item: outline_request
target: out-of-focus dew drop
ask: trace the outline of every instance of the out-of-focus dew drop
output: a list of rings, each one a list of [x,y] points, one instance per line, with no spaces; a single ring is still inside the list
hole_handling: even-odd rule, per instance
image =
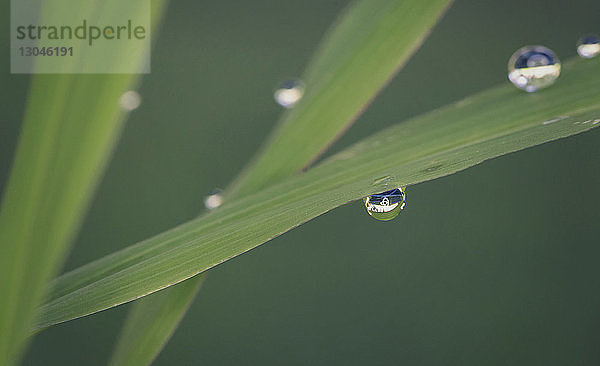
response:
[[[133,90],[129,90],[121,95],[119,99],[119,105],[123,110],[128,111],[132,111],[136,109],[141,105],[142,99],[139,93]]]
[[[285,108],[292,108],[300,101],[304,94],[304,85],[301,81],[297,80],[287,80],[280,84],[278,88],[274,93],[274,98],[276,102],[280,105]]]
[[[221,191],[222,190],[215,190],[205,197],[204,202],[205,207],[210,210],[213,210],[217,208],[223,204],[223,197]]]
[[[597,35],[589,35],[581,38],[577,43],[577,51],[579,55],[583,58],[592,58],[600,54],[600,37]]]

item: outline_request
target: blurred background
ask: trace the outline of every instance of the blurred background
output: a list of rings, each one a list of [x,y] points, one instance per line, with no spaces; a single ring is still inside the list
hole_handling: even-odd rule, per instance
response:
[[[186,317],[154,365],[243,364],[279,365],[382,364],[435,365],[600,365],[600,258],[598,212],[600,205],[600,129],[499,158],[459,173],[408,188],[406,211],[388,224],[369,218],[359,201],[334,210],[254,250],[213,269]],[[200,1],[172,0],[152,51],[152,73],[144,77],[140,88],[143,104],[130,118],[64,270],[69,270],[201,214],[204,196],[217,187],[225,188],[259,147],[282,112],[271,96],[279,81],[300,75],[325,30],[349,1],[333,0],[275,1]],[[457,0],[420,50],[353,127],[330,151],[335,152],[376,131],[499,83],[506,83],[506,63],[512,52],[525,44],[542,44],[552,48],[563,60],[576,56],[575,43],[585,33],[600,33],[600,2],[593,0]],[[24,360],[24,365],[106,365],[129,305],[50,328],[36,336]],[[0,190],[5,186],[24,110],[29,76],[9,74],[9,55],[4,52],[0,85]],[[1,23],[6,31],[9,23],[8,2],[3,2]],[[1,40],[8,51],[8,31]]]

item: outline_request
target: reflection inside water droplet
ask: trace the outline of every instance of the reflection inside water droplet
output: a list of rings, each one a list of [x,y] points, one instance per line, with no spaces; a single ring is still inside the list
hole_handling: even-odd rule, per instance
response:
[[[577,46],[577,51],[580,56],[584,58],[592,58],[600,54],[600,37],[597,35],[589,35],[584,37],[583,37],[578,41]]]
[[[274,94],[274,98],[277,103],[285,108],[291,108],[295,106],[301,99],[304,93],[304,85],[301,81],[297,80],[287,80],[281,84]]]
[[[561,66],[560,61],[553,51],[543,46],[525,46],[514,53],[509,60],[508,69],[508,79],[517,87],[528,92],[534,92],[538,90],[549,86],[553,84],[560,74]]]
[[[406,202],[406,196],[403,188],[397,188],[392,190],[391,190],[369,196],[363,199],[367,213],[376,219],[382,221],[388,221],[394,218],[404,209]]]
[[[212,192],[207,196],[206,197],[204,201],[205,207],[210,210],[216,209],[217,208],[222,205],[223,201],[223,197],[220,190],[217,189]]]

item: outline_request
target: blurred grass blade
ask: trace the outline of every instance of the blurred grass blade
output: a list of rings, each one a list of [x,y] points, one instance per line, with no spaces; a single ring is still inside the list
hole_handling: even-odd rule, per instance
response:
[[[270,141],[257,163],[250,166],[243,177],[233,188],[239,194],[251,194],[297,172],[307,165],[355,120],[369,102],[408,59],[420,45],[450,1],[446,0],[425,1],[419,0],[375,0],[371,1],[357,1],[347,8],[325,37],[308,68],[304,80],[308,85],[308,91],[303,102],[290,113],[285,115],[280,127]],[[185,298],[189,295],[182,288],[171,295]],[[179,317],[174,316],[155,320],[159,322],[178,321]],[[157,350],[146,350],[158,353],[165,343],[154,342],[151,346],[161,347]],[[122,333],[120,342],[129,342],[130,334]],[[193,291],[194,287],[186,282],[177,285]],[[135,307],[135,312],[130,315],[138,318],[143,308]],[[318,126],[322,129],[317,134],[314,126]],[[130,363],[130,365],[145,365],[148,363]],[[152,302],[153,295],[145,301]],[[147,306],[151,312],[155,306]],[[340,89],[343,82],[346,87]],[[160,294],[159,302],[164,297]]]
[[[34,319],[35,309],[43,300],[48,281],[58,270],[80,225],[90,199],[119,133],[124,116],[118,106],[119,96],[134,85],[138,79],[137,75],[40,75],[33,76],[27,107],[15,159],[0,210],[0,292],[2,296],[0,303],[0,365],[12,365],[17,363]],[[70,14],[76,19],[82,14],[88,14],[102,3],[104,16],[119,10],[119,1],[84,1],[77,6],[65,2],[65,8],[44,9],[42,20],[46,11]],[[140,54],[122,53],[116,62],[141,63]],[[142,0],[127,3],[129,10],[140,4]],[[64,68],[69,61],[65,60]]]
[[[118,343],[109,366],[119,366],[148,365],[153,361],[172,334],[193,301],[204,279],[204,275],[199,275],[177,285],[137,301],[133,304],[119,338]]]
[[[448,175],[492,158],[549,141],[583,132],[600,125],[600,60],[578,60],[564,64],[563,75],[557,84],[546,90],[533,94],[523,93],[507,83],[448,106],[393,126],[337,154],[302,175],[295,176],[263,191],[226,203],[213,213],[194,220],[65,274],[53,282],[50,299],[40,310],[41,316],[34,328],[41,328],[106,309],[151,293],[193,276],[247,251],[313,218],[347,202],[397,186],[406,186]]]
[[[328,34],[308,68],[305,76],[306,94],[299,104],[283,117],[265,147],[226,193],[229,197],[246,195],[278,182],[306,166],[350,126],[386,84],[418,48],[449,4],[451,0],[373,0],[354,2],[347,10]]]
[[[58,270],[79,227],[91,195],[119,133],[122,117],[116,108],[106,108],[109,100],[116,106],[119,95],[134,81],[131,77],[117,76],[104,77],[94,76],[57,76],[46,75],[33,77],[28,108],[15,161],[0,212],[0,279],[0,291],[2,298],[0,305],[0,365],[13,365],[25,338],[36,307],[42,299],[47,282]]]

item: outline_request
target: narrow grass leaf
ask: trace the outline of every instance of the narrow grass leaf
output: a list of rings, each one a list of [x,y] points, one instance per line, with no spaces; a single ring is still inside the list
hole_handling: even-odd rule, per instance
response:
[[[307,221],[347,202],[397,186],[408,186],[454,173],[489,159],[539,144],[583,132],[600,125],[600,60],[577,60],[565,64],[561,78],[553,87],[534,94],[521,92],[508,83],[475,95],[459,102],[393,126],[333,156],[304,174],[287,179],[267,189],[225,204],[219,210],[81,267],[60,277],[53,282],[49,301],[40,308],[41,317],[34,328],[41,328],[103,310],[151,293],[180,282],[247,251]]]
[[[138,75],[105,75],[42,74],[33,76],[24,120],[15,159],[0,209],[0,304],[0,365],[16,364],[24,348],[31,324],[34,320],[35,310],[43,300],[48,280],[54,276],[60,267],[77,232],[95,187],[118,136],[124,115],[118,106],[119,96],[135,84]],[[45,11],[69,13],[74,20],[93,13],[96,6],[104,5],[104,16],[119,9],[119,1],[97,1],[81,2],[78,6],[65,2],[65,8],[45,8],[42,13],[42,25]],[[123,53],[119,61],[134,64],[142,62],[140,55]],[[129,7],[140,5],[141,1],[128,2]],[[69,60],[65,59],[64,68],[68,72]]]

